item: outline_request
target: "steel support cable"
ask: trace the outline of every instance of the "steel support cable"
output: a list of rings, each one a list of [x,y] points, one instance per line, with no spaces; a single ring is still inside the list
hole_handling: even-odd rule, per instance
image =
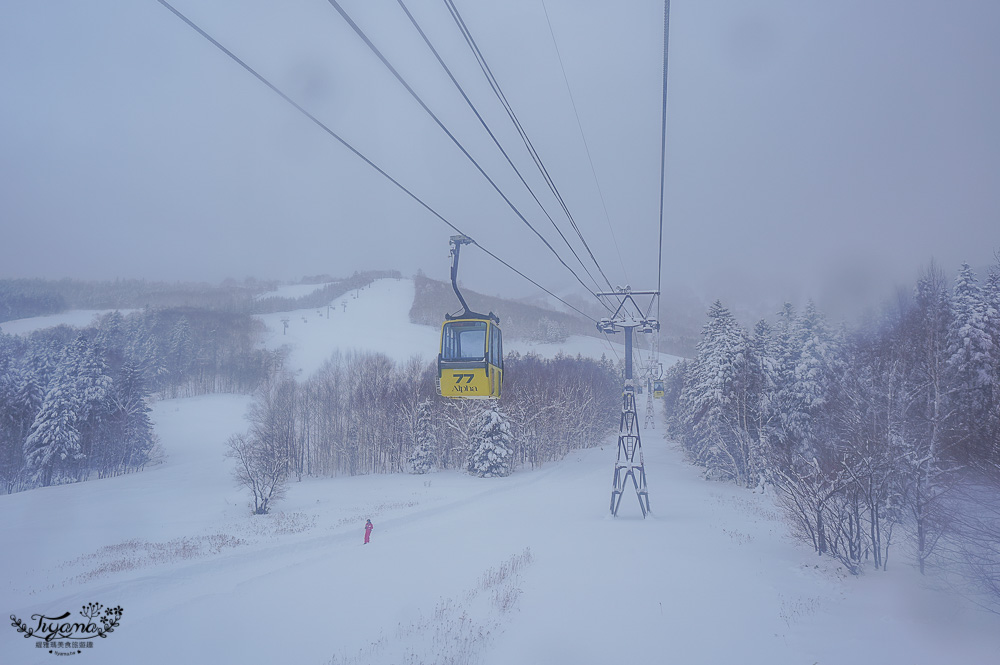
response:
[[[585,149],[608,226],[619,261],[627,282],[630,281],[627,272],[613,228],[607,206],[589,147],[575,100],[568,78],[549,13],[545,1],[541,0],[542,6],[562,74],[575,116],[582,141]]]
[[[583,236],[575,220],[559,190],[536,150],[504,93],[476,41],[457,8],[451,0],[445,0],[446,5],[468,44],[495,94],[498,98],[518,132],[529,153],[550,189],[562,208],[571,225],[607,284],[613,289],[611,282],[607,277]]]
[[[336,10],[362,40],[414,99],[445,133],[490,184],[522,222],[528,226],[558,260],[576,279],[589,293],[599,300],[595,292],[590,289],[576,273],[562,258],[546,238],[537,231],[512,202],[452,133],[392,65],[361,28],[353,20],[336,0],[328,0],[329,4]]]
[[[523,176],[467,94],[415,18],[402,0],[397,0],[398,4],[446,73],[451,81],[502,154],[517,176],[579,263],[590,279],[600,288],[598,283],[540,200]]]
[[[479,47],[476,41],[457,8],[452,0],[444,0],[452,16],[474,54],[491,87],[510,117],[530,154],[559,203],[592,260],[607,284],[613,291],[613,287],[583,236],[570,211],[549,173],[508,101]]]
[[[660,176],[659,236],[658,249],[658,268],[657,291],[662,291],[662,252],[665,194],[665,167],[666,145],[667,97],[668,68],[669,18],[670,0],[664,0],[663,56],[662,87],[661,145]],[[660,317],[660,296],[657,296],[657,321]]]
[[[165,0],[155,0],[183,22],[242,67],[259,81],[377,172],[388,180],[426,210],[436,217],[458,234],[467,235],[401,183],[372,161],[328,126],[296,102],[248,64],[233,53]],[[489,256],[533,285],[591,321],[597,323],[592,317],[559,297],[483,246],[470,238],[471,242]]]

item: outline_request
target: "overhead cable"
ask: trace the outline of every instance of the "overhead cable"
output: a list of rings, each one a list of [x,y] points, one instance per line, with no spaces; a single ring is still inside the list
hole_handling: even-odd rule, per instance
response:
[[[259,81],[359,158],[458,234],[467,235],[409,189],[372,161],[328,126],[308,111],[241,59],[165,0],[155,0],[204,38],[242,67]],[[486,254],[526,280],[533,285],[591,321],[596,322],[592,317],[559,297],[472,239],[472,244],[478,247]]]
[[[537,204],[591,280],[597,285],[597,281],[584,263],[526,180],[510,157],[465,91],[417,21],[402,0],[397,0],[397,2],[426,45],[435,57],[478,120]]]
[[[602,204],[604,214],[611,236],[625,279],[629,281],[627,270],[623,261],[611,221],[606,202],[600,183],[582,124],[573,93],[569,81],[548,10],[544,0],[541,1],[542,6],[565,84],[575,116],[582,141],[586,152],[597,191]]]
[[[657,291],[661,291],[662,285],[662,257],[665,196],[665,167],[666,145],[667,99],[669,27],[669,20],[670,0],[664,0],[663,56],[662,87],[661,143],[660,178],[659,234],[658,247],[658,266]],[[660,319],[660,297],[657,296],[657,319]]]
[[[492,71],[476,41],[457,8],[452,0],[444,0],[455,21],[478,62],[491,87],[509,116],[522,139],[529,153],[552,191],[593,262],[610,288],[614,288],[590,248],[564,200],[543,162],[534,147]]]
[[[366,34],[346,12],[337,0],[328,0],[329,4],[334,8],[383,64],[404,87],[411,96],[445,133],[490,184],[522,222],[539,238],[562,265],[572,274],[585,290],[596,298],[596,294],[587,286],[577,274],[562,258],[555,249],[543,235],[537,231],[480,165],[461,143],[398,72]]]

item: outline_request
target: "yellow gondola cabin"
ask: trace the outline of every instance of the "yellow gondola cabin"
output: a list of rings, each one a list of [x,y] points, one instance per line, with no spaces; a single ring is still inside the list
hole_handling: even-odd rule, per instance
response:
[[[470,311],[457,285],[458,262],[461,245],[474,242],[466,236],[458,235],[451,238],[453,263],[451,270],[452,286],[463,308],[459,315],[446,315],[442,328],[437,367],[437,390],[440,395],[450,398],[499,398],[501,394],[503,367],[502,333],[499,324],[499,318],[491,312],[487,315]]]
[[[441,345],[438,360],[438,389],[441,396],[456,398],[500,398],[503,372],[501,331],[495,317],[474,318],[464,317],[446,321],[442,326]]]

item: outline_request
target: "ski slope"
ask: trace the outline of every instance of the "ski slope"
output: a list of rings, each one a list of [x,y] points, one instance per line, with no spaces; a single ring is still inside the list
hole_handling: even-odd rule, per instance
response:
[[[333,301],[329,307],[307,309],[255,316],[269,329],[263,342],[266,348],[275,350],[285,346],[290,350],[285,367],[301,379],[310,377],[335,350],[375,352],[383,353],[401,364],[414,356],[428,363],[436,357],[440,341],[440,328],[413,323],[408,319],[414,296],[414,285],[412,279],[377,279],[365,288],[347,293]],[[601,338],[573,335],[562,343],[545,343],[504,337],[505,352],[533,353],[549,358],[561,354],[599,358],[604,354],[613,360],[624,357],[624,346]],[[660,359],[666,369],[680,358],[661,352]]]
[[[119,311],[123,316],[135,311],[134,309],[115,310],[107,309],[105,310],[70,310],[61,313],[13,320],[0,323],[0,333],[25,336],[37,330],[64,325],[77,328],[82,328],[92,325],[101,317],[114,311]]]
[[[404,474],[290,481],[288,495],[270,516],[249,516],[244,493],[233,485],[224,445],[231,434],[245,429],[246,396],[216,395],[157,402],[152,414],[166,459],[138,474],[0,496],[2,610],[31,625],[33,615],[58,616],[92,602],[124,608],[120,627],[79,654],[78,662],[171,664],[184,663],[394,664],[398,663],[579,664],[619,662],[698,664],[996,664],[1000,618],[977,610],[954,594],[923,587],[899,551],[886,572],[852,578],[790,538],[769,497],[721,483],[705,482],[658,429],[642,431],[653,516],[642,520],[634,495],[626,495],[618,519],[608,517],[615,438],[536,470],[521,470],[507,478],[477,479],[452,470],[419,476]],[[382,313],[371,322],[400,322],[408,310],[403,281],[364,291],[347,305],[363,320],[367,311]],[[51,663],[55,657],[10,626],[0,631],[0,663]],[[333,317],[325,335],[301,332],[297,350],[304,360],[363,340],[338,331]],[[376,524],[371,545],[361,545],[366,517]]]
[[[644,443],[654,517],[643,521],[634,498],[627,495],[618,520],[606,517],[615,442],[572,454],[566,460],[502,479],[476,479],[457,472],[295,481],[273,516],[249,517],[242,494],[232,486],[223,447],[228,434],[241,429],[246,397],[220,395],[159,402],[153,414],[168,459],[140,474],[0,497],[0,529],[16,547],[0,547],[0,561],[8,575],[3,595],[7,612],[27,621],[32,614],[72,611],[91,601],[124,608],[121,626],[85,654],[100,663],[441,663],[608,663],[623,655],[654,663],[995,663],[998,622],[949,595],[919,588],[901,561],[885,573],[852,580],[790,539],[767,497],[703,480],[655,430],[646,430]],[[15,663],[49,663],[53,657],[10,629],[0,631],[0,661]],[[531,558],[514,573],[483,589],[483,578],[528,550]],[[376,523],[371,545],[361,545],[365,518]]]
[[[413,280],[380,279],[362,289],[344,294],[326,307],[255,316],[269,329],[264,341],[265,348],[276,349],[286,346],[290,349],[285,367],[301,378],[309,378],[335,350],[384,353],[398,362],[404,362],[412,356],[418,356],[428,361],[437,354],[439,331],[431,327],[410,323],[409,313],[414,297]]]

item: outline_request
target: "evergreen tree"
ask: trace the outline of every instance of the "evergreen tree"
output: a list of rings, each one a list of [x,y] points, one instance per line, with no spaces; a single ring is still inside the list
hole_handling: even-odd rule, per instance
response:
[[[783,432],[791,446],[791,452],[810,460],[819,454],[820,424],[819,419],[823,406],[828,402],[828,392],[834,384],[836,357],[834,338],[814,304],[811,300],[802,314],[788,331],[790,335],[782,341],[784,347],[783,378],[780,400],[783,417]]]
[[[780,372],[780,351],[771,326],[766,320],[762,319],[755,325],[751,343],[751,356],[755,381],[753,385],[757,428],[760,438],[766,439],[770,424],[776,418],[775,403],[781,379]]]
[[[491,407],[480,412],[474,417],[467,461],[467,473],[481,477],[501,477],[510,475],[513,470],[513,440],[509,424],[505,415],[500,410],[495,402]]]
[[[693,364],[688,384],[689,396],[685,401],[685,429],[689,432],[688,447],[696,462],[705,466],[712,472],[730,476],[742,484],[747,483],[750,464],[749,435],[749,399],[752,376],[749,339],[730,312],[717,300],[711,307],[698,346],[698,356]]]
[[[139,314],[134,314],[126,319],[126,333],[125,356],[133,362],[142,372],[146,385],[152,389],[156,389],[162,385],[162,381],[168,371],[153,330],[153,324],[156,317],[156,313],[145,311]]]
[[[418,474],[427,473],[433,467],[435,450],[437,449],[437,438],[435,430],[435,425],[432,418],[432,402],[428,399],[418,404],[412,449],[409,459],[410,466],[413,473]]]
[[[34,481],[44,486],[50,485],[57,477],[57,473],[81,457],[79,423],[80,401],[76,393],[76,385],[69,371],[73,367],[68,353],[65,361],[56,373],[33,423],[25,445],[25,455],[26,465]]]
[[[947,367],[954,392],[953,404],[956,410],[954,425],[961,434],[966,454],[976,455],[975,446],[983,436],[983,427],[987,421],[992,399],[991,390],[995,371],[994,362],[995,352],[990,327],[991,311],[974,273],[968,264],[962,264],[955,283],[952,301],[953,315],[947,334]]]
[[[132,362],[126,362],[122,367],[109,393],[108,410],[105,420],[104,444],[101,449],[97,468],[101,475],[117,474],[141,468],[149,459],[156,440],[153,425],[149,417],[148,393],[145,388],[142,372]]]
[[[171,330],[167,344],[166,359],[167,357],[166,367],[171,377],[171,384],[175,390],[185,379],[194,359],[194,345],[191,326],[186,316],[181,316],[174,325]]]
[[[984,290],[987,309],[987,325],[992,343],[992,357],[989,363],[993,370],[990,379],[989,398],[990,402],[987,432],[988,444],[987,448],[989,457],[988,462],[995,468],[1000,468],[1000,254],[998,254],[998,263],[990,271]]]
[[[37,386],[23,363],[16,359],[23,355],[24,343],[11,336],[0,334],[0,484],[0,490],[9,493],[13,491],[18,483],[24,463],[23,458],[23,445],[40,403]]]
[[[73,344],[67,347],[68,360],[78,406],[76,427],[80,435],[80,450],[77,457],[84,465],[80,475],[85,475],[88,465],[87,461],[95,449],[100,447],[104,442],[101,438],[103,434],[103,420],[108,411],[108,396],[112,381],[105,361],[101,354],[82,334]]]

